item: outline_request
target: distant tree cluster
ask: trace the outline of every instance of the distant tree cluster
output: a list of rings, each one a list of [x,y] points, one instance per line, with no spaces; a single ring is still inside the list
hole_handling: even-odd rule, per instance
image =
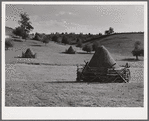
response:
[[[56,35],[55,34],[52,38],[52,41],[56,42],[60,42],[58,40],[59,37]]]
[[[66,36],[63,36],[62,41],[63,44],[70,44],[70,42]]]
[[[111,27],[110,26],[109,30],[105,30],[105,35],[109,35],[114,33],[114,29]]]
[[[35,33],[35,35],[33,39],[35,40],[42,41],[44,40],[42,39],[44,39],[46,35],[45,34]]]

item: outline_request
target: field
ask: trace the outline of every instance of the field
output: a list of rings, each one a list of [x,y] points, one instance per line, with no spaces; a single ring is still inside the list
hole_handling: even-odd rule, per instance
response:
[[[80,83],[76,82],[76,75],[77,65],[81,66],[84,64],[84,60],[89,62],[94,52],[88,54],[80,49],[74,46],[73,44],[73,48],[78,52],[75,54],[64,54],[65,50],[69,48],[69,45],[58,44],[51,41],[46,46],[42,43],[38,41],[32,40],[28,40],[25,42],[14,42],[14,47],[9,49],[5,53],[5,58],[6,66],[5,64],[6,75],[5,106],[39,106],[62,107],[143,107],[144,97],[144,89],[143,68],[144,70],[143,61],[143,57],[139,57],[140,61],[136,61],[130,52],[132,51],[134,42],[138,40],[143,43],[143,34],[120,34],[118,35],[113,35],[103,38],[99,40],[95,38],[93,41],[89,41],[85,43],[91,44],[95,41],[97,41],[104,45],[110,52],[113,57],[119,65],[125,65],[127,61],[130,65],[131,77],[130,83],[84,83],[86,82]],[[23,50],[24,52],[27,48],[31,48],[37,54],[37,58],[35,59],[20,58]]]

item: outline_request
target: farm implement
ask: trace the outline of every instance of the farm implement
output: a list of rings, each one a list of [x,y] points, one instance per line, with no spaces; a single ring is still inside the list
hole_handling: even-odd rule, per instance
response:
[[[83,68],[77,67],[77,77],[76,81],[81,82],[79,81],[88,82],[93,82],[110,83],[126,83],[130,81],[130,72],[129,68],[128,63],[123,67],[121,67],[117,64],[108,51],[104,46],[100,46],[102,47],[98,47],[95,53],[90,61],[91,62],[85,62],[85,66]]]

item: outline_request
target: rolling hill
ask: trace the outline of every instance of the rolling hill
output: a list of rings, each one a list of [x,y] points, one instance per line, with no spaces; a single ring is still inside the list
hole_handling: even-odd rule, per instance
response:
[[[91,45],[95,42],[100,43],[98,44],[103,45],[112,53],[119,54],[125,56],[132,55],[131,52],[132,51],[134,47],[134,43],[137,41],[140,41],[141,43],[141,48],[144,48],[144,33],[119,33],[121,34],[116,34],[104,36],[101,36],[101,37],[89,40],[82,45],[88,44]]]
[[[135,32],[137,33],[117,33],[110,35],[82,35],[82,36],[74,34],[62,35],[59,36],[66,36],[71,43],[75,43],[72,45],[76,46],[76,40],[73,38],[77,38],[79,37],[82,41],[83,39],[83,46],[87,44],[91,45],[95,42],[99,43],[100,45],[104,45],[110,52],[110,53],[118,55],[127,56],[132,56],[132,53],[131,53],[134,48],[134,44],[136,41],[140,41],[141,43],[141,48],[144,48],[144,34],[143,32],[139,33]],[[13,28],[7,27],[6,28],[6,35],[13,36],[11,37],[16,36],[13,33]],[[50,35],[48,36],[52,36],[54,35]]]

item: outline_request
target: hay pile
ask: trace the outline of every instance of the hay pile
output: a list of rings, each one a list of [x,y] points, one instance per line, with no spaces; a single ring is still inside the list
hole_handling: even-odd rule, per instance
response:
[[[108,68],[112,68],[110,67],[116,68],[120,67],[119,66],[113,58],[107,49],[103,46],[97,48],[95,53],[89,63],[89,66],[92,67],[96,67],[103,68],[101,67]]]
[[[29,47],[24,54],[24,52],[22,52],[22,58],[36,58],[36,53],[33,52],[33,49],[32,51]]]
[[[72,47],[71,45],[67,51],[66,49],[66,53],[71,54],[75,54],[75,52],[73,48]]]

